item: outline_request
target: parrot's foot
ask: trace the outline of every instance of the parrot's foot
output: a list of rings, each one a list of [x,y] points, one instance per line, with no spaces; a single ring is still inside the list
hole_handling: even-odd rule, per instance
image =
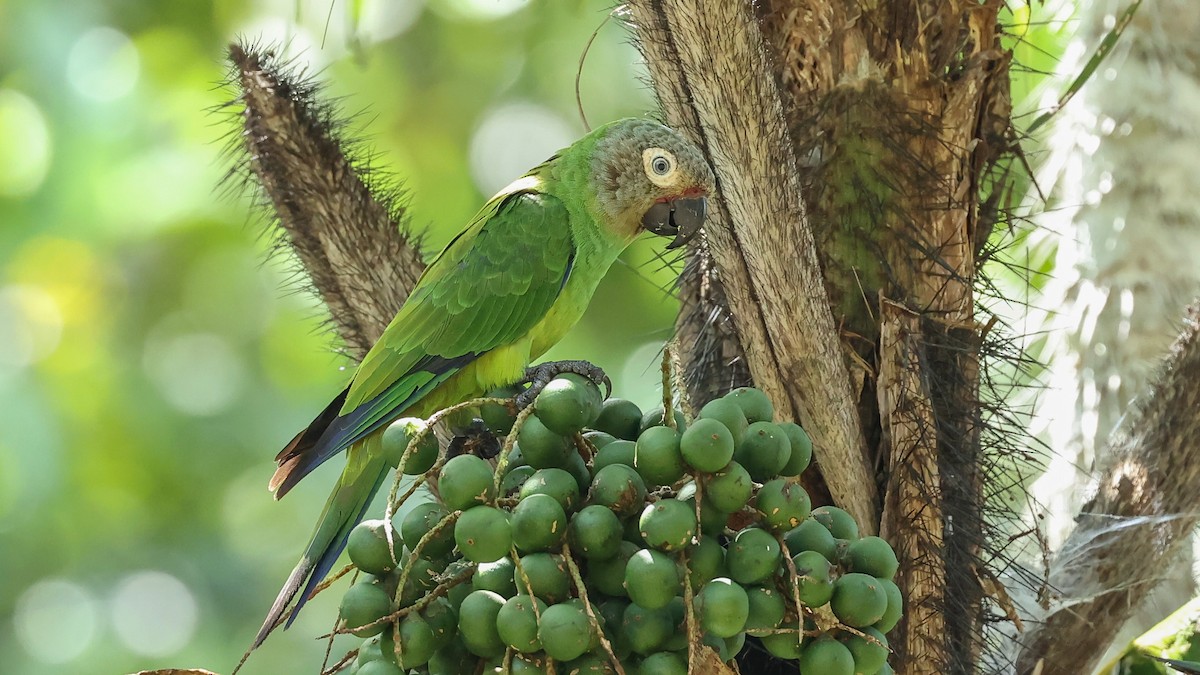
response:
[[[611,396],[612,384],[610,379],[601,368],[587,361],[579,360],[568,360],[548,362],[528,367],[523,380],[519,384],[530,384],[527,389],[515,397],[515,402],[519,410],[529,406],[551,380],[560,375],[570,373],[576,374],[586,378],[598,386],[604,385],[606,398]]]

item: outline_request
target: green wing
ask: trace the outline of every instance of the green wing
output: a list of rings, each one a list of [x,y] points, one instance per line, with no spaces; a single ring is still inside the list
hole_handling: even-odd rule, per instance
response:
[[[550,309],[566,282],[574,257],[567,209],[552,195],[526,191],[497,196],[482,209],[470,226],[454,238],[425,271],[406,302],[358,368],[347,391],[279,454],[280,468],[271,484],[279,497],[313,468],[398,416],[465,365],[494,348],[511,343],[526,334]]]

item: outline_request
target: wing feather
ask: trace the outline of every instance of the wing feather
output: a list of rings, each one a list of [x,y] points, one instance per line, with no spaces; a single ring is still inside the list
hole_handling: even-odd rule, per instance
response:
[[[333,403],[277,457],[280,466],[270,484],[279,498],[315,467],[396,418],[456,372],[488,351],[520,339],[547,314],[565,284],[575,258],[568,211],[559,199],[543,193],[522,191],[499,196],[483,208],[471,225],[452,240],[427,269],[400,311],[360,364],[347,390],[339,397],[341,405],[335,417]]]

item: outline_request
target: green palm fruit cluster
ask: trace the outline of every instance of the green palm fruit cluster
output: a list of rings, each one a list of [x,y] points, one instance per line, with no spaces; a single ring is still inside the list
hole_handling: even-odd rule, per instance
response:
[[[644,411],[626,399],[607,398],[587,379],[568,374],[552,381],[534,401],[534,411],[517,426],[506,406],[484,405],[478,416],[499,440],[516,433],[511,449],[496,459],[461,453],[428,474],[430,487],[417,490],[396,524],[371,519],[354,528],[347,547],[352,563],[363,573],[342,598],[340,626],[365,640],[351,668],[359,675],[499,673],[616,673],[615,660],[628,675],[681,675],[688,672],[689,622],[696,627],[692,638],[729,662],[751,642],[811,675],[870,675],[890,672],[886,634],[901,619],[902,597],[893,579],[899,563],[889,544],[877,537],[859,537],[859,527],[845,511],[828,505],[814,509],[798,477],[810,463],[813,445],[804,430],[792,422],[775,422],[770,398],[755,388],[741,388],[706,404],[689,424],[677,409],[668,427],[663,409]],[[390,439],[397,462],[418,423],[403,419]],[[437,455],[424,440],[410,456],[421,458],[408,469],[429,469]]]

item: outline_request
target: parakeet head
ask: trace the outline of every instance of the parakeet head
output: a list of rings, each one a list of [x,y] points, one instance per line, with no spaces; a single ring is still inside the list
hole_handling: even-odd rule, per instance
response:
[[[706,199],[714,187],[714,177],[699,148],[670,128],[649,120],[631,118],[614,122],[596,130],[597,140],[591,164],[592,180],[600,207],[609,216],[606,225],[616,229],[619,236],[631,239],[644,230],[660,235],[675,237],[666,248],[678,248],[698,234],[706,213]]]

